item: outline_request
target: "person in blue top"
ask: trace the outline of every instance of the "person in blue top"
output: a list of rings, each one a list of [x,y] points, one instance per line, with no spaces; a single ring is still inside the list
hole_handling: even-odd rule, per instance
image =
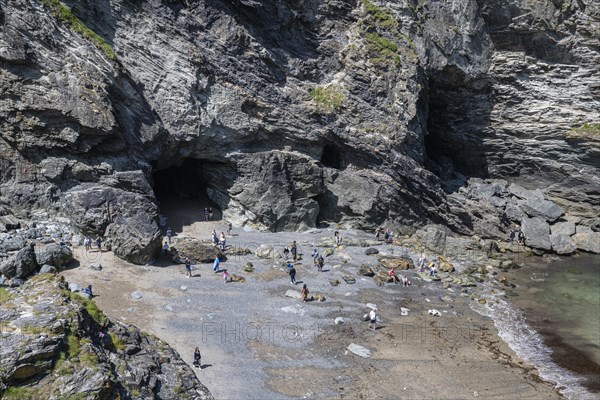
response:
[[[213,268],[212,268],[215,273],[219,272],[219,268],[220,260],[218,256],[216,256],[213,264]]]

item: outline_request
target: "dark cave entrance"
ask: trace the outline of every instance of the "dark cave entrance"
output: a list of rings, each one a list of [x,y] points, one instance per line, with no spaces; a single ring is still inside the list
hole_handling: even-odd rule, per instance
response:
[[[469,177],[488,178],[488,170],[487,151],[483,140],[485,136],[486,129],[489,125],[489,116],[493,105],[490,99],[490,82],[469,79],[463,71],[454,66],[448,66],[429,79],[427,134],[424,139],[424,143],[426,155],[426,167],[440,177],[441,180],[455,187]]]
[[[208,197],[206,190],[210,187],[205,180],[204,161],[196,159],[187,159],[180,164],[153,172],[154,192],[159,203],[160,212],[166,219],[166,225],[172,228],[175,233],[181,232],[183,227],[201,221],[205,220],[204,208],[212,208],[213,212],[212,220],[221,220],[222,212]]]
[[[331,144],[328,144],[323,147],[323,149],[320,160],[323,165],[331,168],[338,169],[342,169],[342,162],[341,153],[338,147]]]

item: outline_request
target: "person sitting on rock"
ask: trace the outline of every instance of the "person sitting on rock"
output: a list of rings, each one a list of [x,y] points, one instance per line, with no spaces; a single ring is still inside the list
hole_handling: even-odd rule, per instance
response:
[[[309,291],[306,284],[304,284],[301,291],[301,299],[303,302],[307,302],[308,300]]]
[[[388,275],[392,280],[393,283],[398,284],[398,279],[396,275],[395,274],[394,268],[390,268],[388,271]]]
[[[92,286],[91,284],[81,290],[81,292],[86,294],[90,297],[88,298],[92,298]]]

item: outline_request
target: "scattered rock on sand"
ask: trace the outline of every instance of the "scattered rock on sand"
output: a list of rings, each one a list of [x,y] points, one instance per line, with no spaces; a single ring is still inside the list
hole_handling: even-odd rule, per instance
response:
[[[91,263],[89,266],[90,269],[97,271],[101,271],[103,267],[102,266],[100,263]]]
[[[400,308],[401,312],[401,316],[407,316],[410,310],[410,309],[403,307]]]
[[[549,237],[552,247],[553,251],[558,254],[570,254],[576,251],[577,247],[575,241],[569,235],[565,234],[557,233],[559,234],[551,234]]]
[[[388,256],[378,256],[378,260],[382,266],[388,269],[392,268],[400,270],[406,270],[415,268],[413,260],[407,256],[392,256],[386,255]]]
[[[42,266],[40,270],[40,273],[53,273],[57,272],[57,269],[53,266],[46,264]]]
[[[428,312],[429,315],[438,317],[442,315],[441,312],[435,309],[429,309]]]
[[[285,296],[288,297],[296,299],[301,299],[301,293],[295,290],[292,290],[290,289],[286,291]]]
[[[265,244],[262,244],[257,248],[255,253],[257,257],[265,259],[277,259],[282,258],[280,254],[273,248],[273,246]]]
[[[349,284],[353,284],[357,282],[356,281],[355,278],[349,275],[344,275],[342,278],[345,282]]]
[[[142,298],[143,297],[141,292],[137,291],[135,291],[131,293],[131,297],[136,300],[138,300]]]
[[[379,253],[379,250],[371,247],[372,248],[367,248],[365,251],[365,255],[374,255]]]
[[[321,294],[317,294],[313,295],[313,300],[315,301],[322,302],[326,300],[325,296]]]
[[[369,308],[373,310],[377,310],[377,308],[376,304],[371,303],[367,303],[366,306],[368,308]]]
[[[354,343],[351,343],[347,348],[347,350],[358,356],[362,357],[363,358],[369,358],[371,354],[371,350],[368,349],[362,346],[358,345]]]
[[[344,323],[345,321],[346,320],[342,317],[336,317],[334,321],[335,326],[336,325],[340,325]]]
[[[329,282],[331,286],[338,286],[340,283],[340,281],[336,279],[337,280],[330,280]]]
[[[364,276],[373,277],[375,274],[371,268],[367,265],[361,265],[358,269],[357,273],[360,275]]]

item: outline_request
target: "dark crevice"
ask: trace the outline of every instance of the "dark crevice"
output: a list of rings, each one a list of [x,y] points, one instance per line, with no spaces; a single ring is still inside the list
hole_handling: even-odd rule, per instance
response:
[[[326,144],[323,149],[320,160],[323,165],[331,168],[338,169],[342,169],[343,166],[341,154],[340,150],[335,146],[331,144]]]

